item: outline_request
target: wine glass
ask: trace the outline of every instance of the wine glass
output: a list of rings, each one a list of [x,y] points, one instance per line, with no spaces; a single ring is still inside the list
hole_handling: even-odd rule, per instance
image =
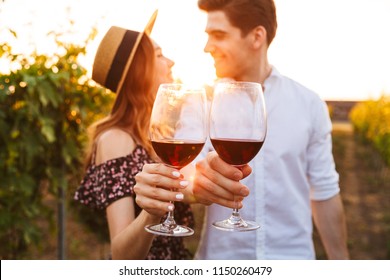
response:
[[[205,89],[191,87],[181,84],[174,84],[160,84],[153,107],[150,121],[149,134],[153,148],[157,155],[164,164],[175,168],[180,169],[187,165],[195,159],[202,149],[208,136],[206,115],[207,103]],[[193,234],[194,232],[191,228],[176,224],[173,211],[169,211],[167,217],[163,223],[148,225],[145,227],[146,231],[159,235],[172,236],[188,236]]]
[[[239,168],[251,161],[257,154],[260,150],[266,137],[267,125],[265,103],[262,88],[259,83],[247,82],[221,82],[216,85],[210,115],[210,139],[214,148],[218,154],[220,158],[229,164]],[[260,227],[256,222],[243,220],[236,205],[230,217],[222,221],[214,222],[212,225],[218,229],[229,231],[248,231],[257,229]]]

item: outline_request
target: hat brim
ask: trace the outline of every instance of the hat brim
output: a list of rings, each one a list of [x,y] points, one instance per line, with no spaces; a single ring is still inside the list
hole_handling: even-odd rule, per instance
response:
[[[158,12],[158,10],[155,10],[149,20],[145,27],[143,32],[139,33],[139,34],[133,47],[130,55],[120,80],[118,84],[116,92],[119,93],[122,88],[125,79],[129,70],[135,54],[137,50],[143,36],[145,34],[149,36],[153,30],[154,24],[156,20]]]
[[[115,26],[112,26],[108,31],[102,40],[97,51],[93,65],[92,78],[94,80],[98,83],[116,93],[120,92],[137,50],[144,34],[149,35],[151,34],[157,16],[158,10],[155,10],[150,18],[143,31],[141,32],[130,30]]]

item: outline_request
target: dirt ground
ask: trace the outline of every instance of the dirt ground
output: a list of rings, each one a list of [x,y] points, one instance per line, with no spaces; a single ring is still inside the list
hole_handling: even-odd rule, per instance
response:
[[[340,175],[340,186],[346,214],[348,231],[348,243],[351,259],[367,260],[372,259],[390,259],[390,168],[385,166],[381,158],[370,146],[364,145],[356,139],[349,123],[335,123],[333,135],[334,145],[333,149],[336,163],[336,167]],[[76,221],[74,213],[68,209],[67,220],[66,246],[65,259],[106,259],[109,253],[109,244],[98,239],[94,233],[89,231],[86,227]],[[34,250],[30,252],[30,259],[58,259],[57,238],[54,233],[48,234],[47,241],[40,250]],[[197,227],[195,229],[196,235],[185,240],[191,250],[195,250],[199,239],[202,213],[204,209],[196,205],[194,209],[196,216]],[[316,231],[314,237],[318,259],[327,259]]]
[[[385,165],[382,159],[378,154],[371,146],[362,144],[353,133],[352,126],[348,123],[334,123],[333,142],[333,151],[338,172],[340,176],[340,188],[347,220],[348,238],[348,243],[351,259],[359,259],[366,260],[373,259],[377,260],[382,259],[390,259],[390,168]],[[326,258],[318,240],[318,236],[315,236],[316,243],[318,248],[317,252],[318,258]]]

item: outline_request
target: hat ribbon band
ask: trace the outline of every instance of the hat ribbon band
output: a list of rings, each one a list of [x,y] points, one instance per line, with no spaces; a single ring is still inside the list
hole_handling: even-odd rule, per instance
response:
[[[106,79],[106,87],[116,92],[119,83],[123,75],[125,75],[124,71],[128,60],[136,42],[139,33],[128,30],[125,33],[116,53],[112,63]]]

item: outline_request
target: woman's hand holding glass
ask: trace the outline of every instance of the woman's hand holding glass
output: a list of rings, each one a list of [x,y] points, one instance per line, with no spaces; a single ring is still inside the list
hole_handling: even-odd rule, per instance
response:
[[[204,88],[192,88],[182,84],[161,84],[157,93],[152,112],[150,123],[149,133],[153,148],[160,160],[168,167],[175,168],[177,173],[171,172],[172,175],[179,175],[178,171],[193,161],[202,149],[207,138],[207,106],[206,94]],[[168,209],[168,215],[164,223],[149,225],[144,228],[149,232],[160,235],[173,236],[186,236],[191,235],[195,232],[187,227],[176,224],[173,213],[173,209]],[[172,184],[171,191],[176,192],[177,187]],[[180,197],[180,194],[175,194],[175,198]],[[155,191],[157,194],[160,190]]]
[[[150,214],[161,217],[165,215],[167,211],[172,211],[174,208],[174,201],[184,201],[184,192],[189,183],[177,169],[167,166],[161,163],[152,163],[150,164],[145,164],[141,172],[137,174],[135,178],[137,183],[134,187],[134,190],[136,194],[136,203]],[[176,191],[172,191],[173,188]]]

